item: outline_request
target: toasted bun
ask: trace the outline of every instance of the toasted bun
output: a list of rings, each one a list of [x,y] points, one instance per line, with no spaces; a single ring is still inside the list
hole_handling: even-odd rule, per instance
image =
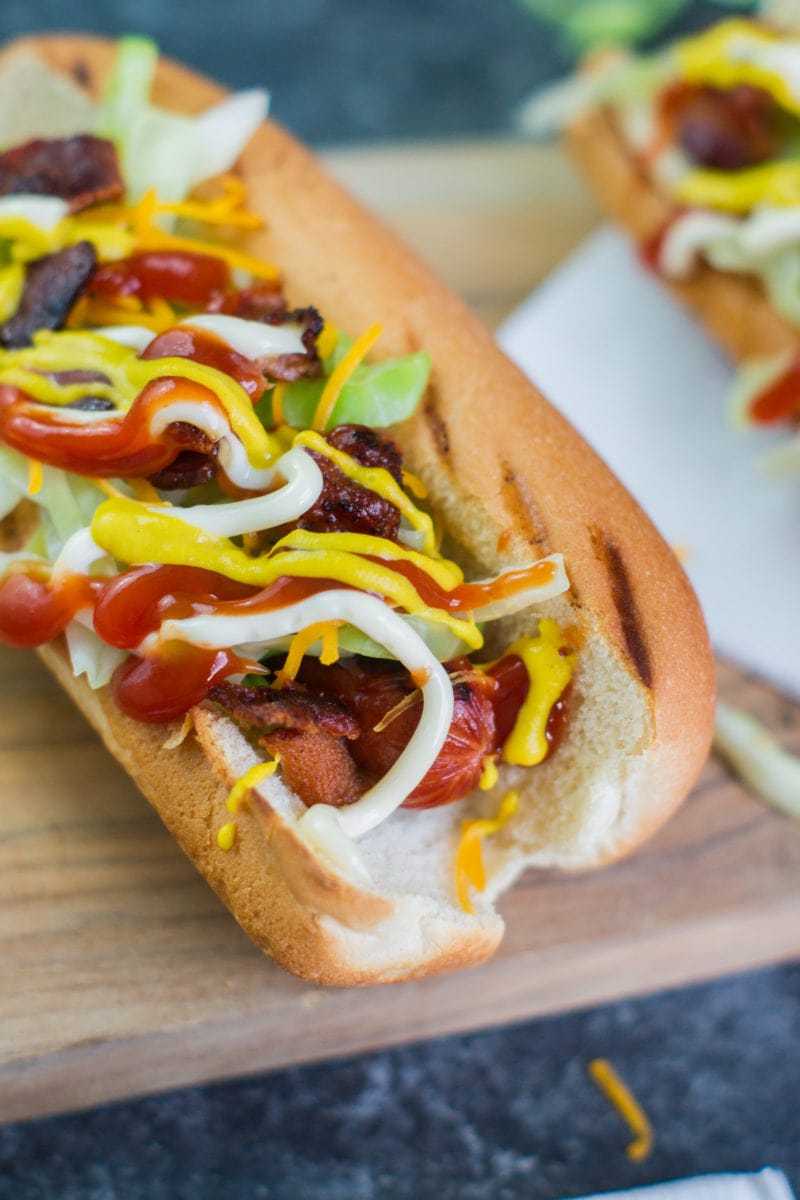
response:
[[[665,819],[687,793],[705,758],[711,735],[714,678],[708,640],[696,600],[673,554],[625,490],[586,444],[499,351],[488,331],[382,226],[327,177],[311,155],[271,122],[261,129],[239,161],[251,207],[264,214],[268,229],[250,241],[251,250],[281,265],[292,304],[313,303],[339,326],[355,331],[378,319],[384,328],[380,352],[387,356],[425,347],[434,363],[423,412],[399,431],[409,466],[427,483],[434,512],[445,524],[450,550],[468,569],[485,574],[557,549],[565,554],[573,594],[497,625],[498,645],[534,628],[543,612],[569,627],[579,651],[566,737],[556,753],[536,769],[504,768],[495,790],[434,810],[397,813],[358,843],[372,880],[368,886],[326,856],[312,854],[295,827],[303,806],[275,776],[261,784],[237,822],[237,841],[227,853],[215,844],[228,788],[255,760],[255,752],[233,724],[205,705],[193,712],[194,732],[176,749],[163,749],[172,728],[139,725],[119,713],[106,689],[96,692],[74,678],[61,645],[45,647],[43,657],[153,804],[170,830],[249,935],[282,965],[306,978],[337,984],[385,982],[452,969],[485,959],[501,940],[502,922],[491,906],[497,895],[529,864],[578,868],[606,862],[633,848]],[[517,815],[485,848],[489,884],[471,916],[461,911],[455,895],[454,854],[463,817],[494,811],[508,786],[519,787],[523,797]],[[27,39],[14,52],[33,49],[55,67],[98,86],[110,65],[112,46],[92,38]],[[176,65],[162,61],[155,86],[158,103],[191,113],[220,98],[220,88]]]
[[[675,211],[675,202],[653,179],[625,139],[612,113],[605,109],[598,109],[582,117],[570,127],[567,137],[571,152],[609,215],[627,231],[637,244],[643,244],[661,231]],[[800,350],[800,331],[773,309],[759,280],[753,276],[721,272],[700,263],[689,279],[684,281],[662,280],[679,301],[689,308],[736,361]]]

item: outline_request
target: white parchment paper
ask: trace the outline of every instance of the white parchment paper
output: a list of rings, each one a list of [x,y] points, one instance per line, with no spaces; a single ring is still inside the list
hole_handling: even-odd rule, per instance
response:
[[[676,548],[701,600],[715,648],[722,655],[760,673],[795,697],[800,691],[800,478],[776,481],[766,476],[760,460],[782,437],[764,429],[744,432],[731,427],[724,400],[733,374],[730,364],[663,288],[638,263],[626,240],[614,230],[600,229],[511,315],[498,334],[504,349],[583,434],[641,503],[668,542]]]
[[[622,1192],[598,1194],[584,1200],[648,1200],[794,1200],[794,1195],[785,1177],[781,1172],[771,1169],[766,1169],[755,1174],[723,1175],[711,1175]]]

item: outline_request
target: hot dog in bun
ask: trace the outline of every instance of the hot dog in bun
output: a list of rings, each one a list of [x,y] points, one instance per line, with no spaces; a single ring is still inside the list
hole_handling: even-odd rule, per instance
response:
[[[731,18],[644,59],[607,53],[590,62],[580,76],[533,106],[528,115],[536,126],[553,123],[566,127],[569,146],[606,209],[636,240],[642,259],[698,317],[741,367],[732,395],[733,417],[742,424],[785,425],[791,436],[778,452],[774,462],[792,470],[800,467],[800,203],[800,165],[796,157],[800,129],[800,34],[754,19]]]
[[[619,482],[497,349],[488,333],[393,237],[332,182],[308,153],[261,114],[258,94],[234,97],[175,64],[159,62],[149,105],[150,47],[68,37],[18,42],[7,55],[5,69],[31,71],[31,55],[71,93],[77,77],[93,99],[80,130],[30,130],[0,158],[0,233],[9,245],[0,333],[0,451],[5,507],[0,637],[15,645],[34,645],[248,934],[283,966],[309,979],[338,984],[389,982],[476,963],[495,950],[504,928],[493,901],[528,864],[573,869],[606,862],[636,847],[683,799],[705,758],[711,731],[714,676],[699,606],[676,560]]]

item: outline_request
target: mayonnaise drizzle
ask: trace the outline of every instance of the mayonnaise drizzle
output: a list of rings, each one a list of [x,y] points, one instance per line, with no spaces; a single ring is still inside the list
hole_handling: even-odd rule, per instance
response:
[[[277,642],[319,621],[341,620],[361,630],[413,672],[425,676],[421,687],[423,703],[419,724],[402,754],[377,784],[354,803],[336,813],[346,835],[358,838],[386,819],[414,789],[433,764],[445,740],[452,721],[454,705],[452,686],[446,671],[418,635],[380,599],[350,590],[331,589],[292,605],[265,613],[248,613],[235,616],[207,615],[164,621],[158,633],[147,637],[138,652],[151,655],[163,641],[178,640],[210,649],[236,647],[248,644]]]
[[[43,232],[49,233],[69,214],[69,207],[66,201],[56,197],[33,194],[18,194],[0,197],[0,221],[5,217],[14,217],[22,219]]]
[[[51,574],[51,583],[55,584],[71,575],[89,575],[94,564],[101,559],[107,558],[106,552],[94,541],[90,528],[82,528],[70,536],[54,561]]]
[[[697,254],[703,251],[720,269],[741,270],[751,269],[763,264],[767,258],[788,248],[797,246],[800,236],[800,213],[797,209],[762,206],[743,218],[701,210],[690,211],[677,218],[669,227],[660,249],[659,268],[669,278],[686,278],[695,266]]]
[[[263,491],[271,485],[275,467],[257,468],[250,463],[244,444],[232,429],[228,417],[211,404],[207,404],[197,401],[177,401],[155,408],[150,420],[149,428],[152,435],[158,437],[172,422],[186,422],[206,433],[212,441],[218,444],[218,460],[228,478],[239,488],[250,491]]]
[[[286,481],[284,486],[265,495],[226,504],[203,505],[169,510],[168,515],[192,526],[220,536],[230,537],[271,528],[294,521],[309,509],[320,496],[323,486],[323,477],[319,466],[305,451],[298,447],[289,451],[276,461],[273,474],[282,476]],[[148,506],[149,510],[163,515],[165,509]]]
[[[251,360],[285,354],[306,354],[306,349],[303,344],[300,331],[297,325],[271,325],[258,321],[222,314],[197,314],[184,319],[178,324],[214,334],[226,342],[231,348]]]

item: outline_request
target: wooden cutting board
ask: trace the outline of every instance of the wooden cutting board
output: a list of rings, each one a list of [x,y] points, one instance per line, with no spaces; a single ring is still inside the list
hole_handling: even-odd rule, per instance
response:
[[[529,873],[501,903],[509,931],[495,960],[468,973],[387,988],[349,991],[317,989],[279,971],[254,948],[161,827],[158,820],[31,653],[4,650],[0,663],[0,1121],[46,1114],[148,1092],[532,1016],[770,963],[800,953],[800,828],[766,810],[712,759],[687,805],[659,836],[631,859],[605,871],[567,878],[551,873]],[[497,322],[590,228],[597,216],[559,152],[517,144],[483,142],[444,148],[415,146],[331,154],[330,167],[395,225],[490,322]],[[724,698],[757,714],[792,748],[800,751],[800,709],[731,666],[720,663],[720,689]]]

